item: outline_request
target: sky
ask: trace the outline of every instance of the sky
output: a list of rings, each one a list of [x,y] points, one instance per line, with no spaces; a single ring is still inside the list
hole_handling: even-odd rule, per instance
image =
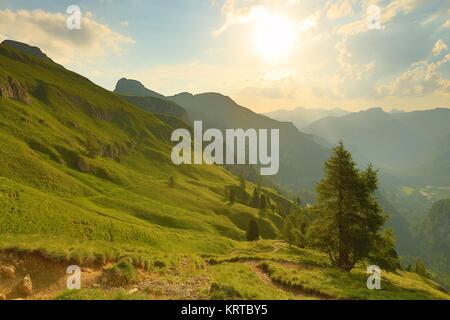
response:
[[[218,92],[229,96],[242,105],[260,113],[278,109],[311,108],[341,108],[353,111],[379,106],[386,110],[399,109],[406,111],[450,106],[450,0],[245,0],[38,0],[0,0],[0,40],[7,38],[37,46],[55,61],[80,74],[109,90],[113,90],[117,80],[123,77],[139,80],[149,88],[162,94]],[[69,30],[65,24],[69,15],[66,11],[70,5],[78,5],[81,10],[81,30]]]

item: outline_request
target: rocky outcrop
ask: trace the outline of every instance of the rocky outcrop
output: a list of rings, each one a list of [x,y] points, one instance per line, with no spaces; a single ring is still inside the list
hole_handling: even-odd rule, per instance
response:
[[[16,277],[16,270],[14,266],[0,264],[0,278],[11,279],[15,279]]]
[[[31,100],[25,87],[18,81],[9,76],[0,81],[0,97],[17,100],[29,105],[31,104]]]
[[[117,83],[114,92],[118,94],[127,96],[146,97],[153,97],[163,99],[166,97],[162,95],[145,87],[142,83],[136,80],[121,78]]]
[[[19,294],[25,297],[32,295],[33,290],[32,281],[30,275],[26,275],[17,287],[16,289]]]

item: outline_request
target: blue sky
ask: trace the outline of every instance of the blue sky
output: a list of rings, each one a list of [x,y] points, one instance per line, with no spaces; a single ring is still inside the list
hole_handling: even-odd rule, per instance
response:
[[[394,1],[374,0],[132,0],[125,1],[111,0],[46,0],[42,1],[20,0],[0,0],[0,37],[14,39],[38,46],[56,61],[81,74],[108,89],[113,89],[116,81],[122,77],[135,78],[154,90],[169,95],[184,91],[196,92],[217,91],[230,96],[243,105],[259,112],[283,108],[305,107],[342,108],[357,110],[376,106],[409,110],[439,107],[450,107],[450,0],[398,0]],[[82,30],[68,30],[65,26],[66,8],[70,5],[79,5],[82,11]],[[382,28],[375,30],[368,27],[368,8],[374,5],[379,9]]]

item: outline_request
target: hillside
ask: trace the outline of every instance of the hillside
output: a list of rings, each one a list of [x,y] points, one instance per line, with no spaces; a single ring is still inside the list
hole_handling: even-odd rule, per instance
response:
[[[349,112],[339,108],[331,109],[307,108],[297,108],[293,110],[278,110],[267,113],[265,115],[273,119],[280,121],[287,122],[291,122],[300,130],[302,130],[310,124],[321,119],[328,117],[338,117],[343,116],[348,114]]]
[[[448,267],[450,264],[450,236],[449,232],[450,228],[450,199],[445,199],[434,203],[421,228],[419,238],[420,236],[421,249],[426,265],[429,266],[431,271],[434,272],[439,279],[443,279],[448,287],[450,286],[450,273]]]
[[[375,108],[339,117],[329,117],[316,121],[305,128],[306,132],[320,136],[332,142],[343,140],[356,155],[363,155],[358,160],[362,162],[372,161],[387,172],[394,174],[413,184],[444,185],[450,184],[446,154],[442,154],[450,133],[450,109],[441,109],[396,113],[388,113],[379,108]]]
[[[240,106],[230,98],[217,93],[207,93],[195,95],[188,93],[183,93],[167,98],[186,110],[191,121],[202,120],[204,128],[216,128],[221,130],[238,128],[247,129],[251,128],[260,129],[280,129],[280,172],[272,179],[287,190],[291,190],[297,193],[300,187],[305,187],[312,188],[322,175],[322,166],[329,153],[329,149],[316,142],[315,137],[302,133],[290,123],[276,121],[265,116],[257,114],[246,108]],[[131,89],[128,95],[137,90]]]
[[[314,134],[321,135],[331,141],[343,140],[353,152],[360,163],[366,163],[370,158],[377,167],[381,167],[382,173],[383,198],[386,203],[384,209],[392,214],[391,225],[398,236],[397,247],[406,260],[413,261],[419,257],[423,258],[430,269],[441,276],[449,264],[448,255],[437,243],[442,243],[434,238],[442,233],[444,229],[438,228],[439,224],[446,225],[446,217],[435,218],[437,208],[443,206],[439,200],[450,197],[449,165],[450,153],[449,145],[450,117],[450,109],[440,109],[395,113],[386,113],[380,107],[340,117],[329,117],[311,124],[304,130]],[[417,246],[427,248],[418,253]],[[363,154],[365,158],[357,156]],[[425,226],[422,225],[425,218]]]
[[[183,108],[179,106],[175,103],[168,100],[154,97],[150,96],[138,97],[140,96],[130,96],[122,95],[121,97],[128,102],[146,111],[158,114],[165,115],[173,116],[189,124],[189,118],[187,112]]]
[[[435,283],[408,271],[386,272],[383,276],[385,287],[382,291],[368,291],[365,286],[366,276],[362,265],[350,273],[336,270],[329,265],[326,255],[314,250],[292,248],[278,240],[283,218],[273,211],[261,212],[245,204],[238,196],[234,204],[225,200],[225,189],[240,186],[240,180],[219,166],[174,166],[170,160],[170,134],[175,127],[187,125],[176,118],[159,116],[136,107],[117,95],[43,57],[28,54],[30,48],[23,44],[14,48],[3,43],[0,49],[0,294],[8,299],[21,298],[16,286],[29,274],[33,282],[32,299],[209,299],[400,299],[450,299]],[[66,269],[69,264],[78,264],[83,270],[82,291],[65,291]],[[244,242],[246,229],[251,219],[257,220],[263,240],[257,243]],[[273,200],[290,206],[290,201],[269,189],[262,189]],[[243,194],[251,194],[257,186],[248,183]],[[303,135],[296,133],[299,140]]]

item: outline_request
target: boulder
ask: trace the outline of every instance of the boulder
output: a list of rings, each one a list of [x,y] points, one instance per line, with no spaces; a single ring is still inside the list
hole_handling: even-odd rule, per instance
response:
[[[16,277],[16,270],[14,266],[8,265],[0,265],[0,278],[13,279],[17,278]]]
[[[11,77],[9,75],[6,79],[0,80],[0,97],[5,97],[5,98],[17,100],[29,105],[31,104],[31,100],[25,87],[18,81]]]
[[[26,275],[21,282],[16,288],[18,293],[26,297],[31,295],[33,290],[32,283],[32,281],[30,275]]]

